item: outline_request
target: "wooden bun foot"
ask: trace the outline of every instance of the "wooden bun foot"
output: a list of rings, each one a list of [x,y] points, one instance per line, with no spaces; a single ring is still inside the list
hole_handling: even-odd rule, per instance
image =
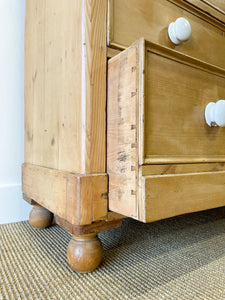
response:
[[[85,273],[90,272],[97,268],[100,264],[103,256],[103,249],[102,244],[100,240],[96,235],[97,234],[89,234],[87,235],[77,236],[73,236],[73,237],[68,246],[67,252],[67,256],[68,262],[72,269],[76,271],[81,273]]]
[[[43,207],[39,205],[35,205],[32,209],[30,213],[29,218],[30,225],[34,227],[39,229],[43,229],[50,226],[52,222],[53,218],[53,214],[49,211]]]

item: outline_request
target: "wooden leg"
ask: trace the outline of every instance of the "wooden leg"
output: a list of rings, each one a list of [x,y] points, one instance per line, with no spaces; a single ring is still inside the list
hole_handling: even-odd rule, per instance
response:
[[[73,270],[82,273],[87,273],[92,271],[96,269],[100,265],[103,255],[103,249],[102,244],[100,240],[97,236],[98,233],[105,230],[118,227],[122,225],[122,220],[124,216],[108,213],[108,219],[97,222],[93,222],[92,224],[80,225],[76,225],[72,224],[56,215],[56,223],[65,228],[73,237],[68,246],[67,253],[67,257],[69,264]]]
[[[39,229],[43,229],[50,226],[52,222],[53,218],[53,214],[49,211],[43,207],[37,204],[35,204],[30,213],[29,217],[29,221],[31,225],[32,226]]]
[[[97,268],[100,264],[102,260],[103,254],[103,249],[102,244],[96,233],[91,233],[93,234],[89,234],[78,236],[74,235],[68,246],[67,253],[67,257],[69,264],[72,268],[74,270],[81,273],[85,273],[90,272]]]

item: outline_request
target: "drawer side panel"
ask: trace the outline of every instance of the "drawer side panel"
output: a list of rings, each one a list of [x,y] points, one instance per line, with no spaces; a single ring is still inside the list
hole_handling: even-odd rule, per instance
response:
[[[138,169],[138,153],[140,143],[138,142],[139,136],[139,103],[140,93],[143,92],[140,86],[140,80],[143,76],[141,71],[141,67],[143,60],[144,48],[145,42],[141,39],[135,43],[130,47],[110,60],[108,64],[108,94],[107,117],[107,172],[109,175],[109,209],[130,217],[137,218],[138,212],[137,213]]]

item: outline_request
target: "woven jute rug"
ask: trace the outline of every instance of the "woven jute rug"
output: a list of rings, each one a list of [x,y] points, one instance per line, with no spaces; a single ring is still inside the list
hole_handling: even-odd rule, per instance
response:
[[[0,299],[186,299],[225,299],[225,208],[217,209],[178,217],[149,224],[145,224],[129,219],[124,220],[121,228],[112,229],[99,234],[103,244],[105,252],[103,262],[98,270],[88,274],[79,274],[71,270],[66,259],[66,250],[71,236],[62,228],[56,225],[43,230],[33,229],[28,222],[23,222],[0,226]]]

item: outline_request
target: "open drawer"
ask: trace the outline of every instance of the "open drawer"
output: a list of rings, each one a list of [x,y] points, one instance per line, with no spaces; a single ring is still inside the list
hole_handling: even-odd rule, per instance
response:
[[[209,127],[206,123],[204,114],[206,105],[210,102],[225,98],[225,70],[162,46],[140,39],[127,49],[109,60],[108,67],[107,149],[107,171],[109,175],[109,208],[114,211],[147,222],[180,214],[225,205],[225,169],[222,165],[225,161],[225,128],[219,127]],[[165,174],[163,172],[151,171],[154,165],[186,164],[190,163],[193,167],[184,172]],[[215,169],[216,163],[222,163],[219,171]],[[202,171],[202,163],[211,163]],[[142,173],[143,167],[148,168],[149,172]],[[170,209],[160,213],[168,204]]]

